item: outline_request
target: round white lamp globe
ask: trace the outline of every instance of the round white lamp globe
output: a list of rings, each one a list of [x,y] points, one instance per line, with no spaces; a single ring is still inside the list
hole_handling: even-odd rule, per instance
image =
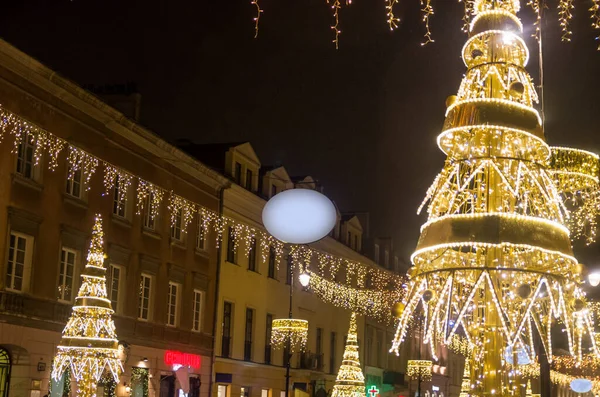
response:
[[[300,284],[304,287],[306,287],[309,285],[311,276],[310,275],[309,273],[305,272],[303,272],[299,277]]]
[[[317,241],[326,236],[336,224],[337,214],[334,204],[324,195],[316,191],[308,189],[290,189],[277,194],[270,199],[265,206],[262,213],[263,223],[268,232],[281,241],[296,244],[305,244]]]
[[[570,384],[570,386],[572,390],[578,393],[586,393],[592,390],[592,386],[593,386],[591,381],[587,379],[580,378],[573,380]]]
[[[588,275],[588,280],[591,286],[593,287],[597,287],[600,283],[600,272],[596,271],[597,272],[593,272]]]

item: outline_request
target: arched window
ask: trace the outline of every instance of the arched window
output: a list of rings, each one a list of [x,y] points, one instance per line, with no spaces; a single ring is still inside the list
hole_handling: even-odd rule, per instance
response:
[[[0,348],[0,397],[6,397],[8,396],[10,377],[11,367],[11,363],[10,356],[7,350]]]

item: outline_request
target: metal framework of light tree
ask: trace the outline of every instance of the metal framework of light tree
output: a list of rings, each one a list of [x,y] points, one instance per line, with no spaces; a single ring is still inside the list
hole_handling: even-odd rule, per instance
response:
[[[557,322],[562,323],[570,352],[578,361],[586,353],[599,354],[594,338],[593,319],[586,305],[585,295],[581,288],[581,268],[571,250],[571,236],[583,235],[591,220],[584,213],[568,210],[565,199],[576,197],[573,207],[589,204],[596,214],[598,204],[594,194],[582,195],[577,192],[598,190],[598,157],[586,152],[562,148],[550,148],[545,141],[541,118],[534,106],[538,99],[534,85],[526,69],[529,53],[522,36],[523,26],[516,14],[520,8],[519,0],[474,0],[468,39],[461,52],[467,70],[457,95],[449,98],[443,130],[438,138],[438,145],[447,156],[444,166],[428,190],[421,209],[427,206],[428,220],[421,228],[420,240],[412,257],[411,279],[391,351],[397,352],[408,331],[413,313],[422,309],[424,313],[425,343],[429,345],[432,357],[436,359],[437,345],[450,343],[456,335],[464,336],[470,345],[472,394],[511,395],[520,391],[509,365],[520,356],[535,361],[534,335],[539,334],[544,350],[552,357],[551,326]]]
[[[343,355],[343,360],[338,372],[331,397],[365,397],[365,382],[364,375],[362,371],[359,358],[356,314],[353,312],[351,316],[349,329],[345,349]]]
[[[54,361],[52,376],[55,380],[59,380],[68,367],[70,368],[77,384],[77,394],[81,397],[95,397],[97,386],[103,374],[108,373],[118,384],[120,375],[123,371],[122,363],[119,357],[118,342],[114,322],[111,317],[113,312],[110,301],[107,297],[103,244],[102,218],[97,214],[93,228],[91,243],[84,272],[81,274],[82,283],[72,309],[72,313],[63,331],[62,337]]]

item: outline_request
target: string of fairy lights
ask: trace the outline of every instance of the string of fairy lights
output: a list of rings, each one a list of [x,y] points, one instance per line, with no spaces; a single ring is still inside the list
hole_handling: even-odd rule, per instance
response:
[[[20,144],[24,141],[33,147],[34,165],[39,166],[44,158],[51,172],[56,170],[62,158],[62,153],[66,150],[66,165],[68,178],[80,178],[82,189],[90,191],[92,177],[96,175],[98,170],[103,169],[101,194],[123,202],[128,198],[128,192],[135,187],[135,211],[137,215],[147,214],[152,221],[160,216],[165,203],[171,227],[179,226],[185,234],[195,218],[204,235],[211,229],[215,235],[216,246],[220,246],[224,234],[229,230],[235,252],[239,249],[248,257],[255,246],[262,256],[263,263],[267,262],[269,256],[273,251],[277,270],[284,255],[284,244],[264,231],[215,212],[146,180],[138,177],[83,150],[21,118],[4,107],[0,107],[0,140],[6,133],[14,138],[13,153],[18,152]],[[406,279],[387,270],[306,247],[290,246],[290,251],[295,258],[293,262],[312,273],[311,289],[325,302],[388,322],[390,321],[390,308],[400,299],[399,294]]]
[[[558,22],[561,29],[561,41],[571,41],[573,33],[570,29],[570,25],[575,7],[575,0],[556,0]],[[343,6],[349,6],[353,1],[347,0],[344,5],[340,0],[324,0],[331,8],[333,22],[330,27],[334,35],[333,42],[337,50],[339,47],[341,30],[340,25],[340,12]],[[418,0],[420,4],[421,18],[425,31],[421,45],[426,45],[434,42],[430,26],[430,19],[434,14],[433,0]],[[541,28],[542,10],[549,7],[550,0],[528,0],[526,4],[535,12],[534,32],[532,36],[539,40],[541,39]],[[392,31],[398,28],[401,20],[395,13],[395,8],[400,0],[385,0],[384,9],[385,22]],[[468,27],[474,14],[474,9],[481,4],[484,0],[456,0],[464,4],[463,31],[468,33]],[[592,5],[589,9],[591,25],[594,30],[600,30],[600,0],[591,0]],[[259,6],[259,0],[250,0],[251,5],[255,8],[254,20],[254,38],[258,37],[260,17],[264,10]],[[510,4],[516,12],[520,10],[520,0],[498,0],[504,4]],[[600,40],[600,34],[595,38]]]

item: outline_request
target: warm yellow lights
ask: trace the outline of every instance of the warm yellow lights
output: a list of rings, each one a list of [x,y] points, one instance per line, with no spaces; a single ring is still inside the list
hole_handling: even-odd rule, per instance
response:
[[[271,345],[276,349],[282,349],[289,343],[291,351],[304,351],[306,346],[308,335],[308,321],[299,319],[291,319],[287,318],[285,319],[274,319],[272,323],[271,340]]]
[[[358,340],[356,318],[356,313],[351,314],[350,324],[341,366],[340,366],[332,392],[331,397],[365,397],[365,380],[361,368],[358,349]]]
[[[79,290],[72,313],[63,331],[63,335],[55,356],[52,373],[52,377],[58,380],[66,370],[70,369],[77,383],[79,397],[95,397],[97,385],[105,372],[109,373],[115,382],[119,382],[119,376],[123,370],[122,363],[119,357],[118,341],[114,323],[111,317],[112,311],[111,302],[107,299],[104,262],[102,221],[101,216],[97,215],[92,234],[92,238],[88,255],[88,262],[82,276],[82,284]],[[103,273],[101,277],[96,276],[99,272]]]
[[[406,375],[412,379],[419,379],[425,382],[431,380],[432,374],[432,361],[428,360],[409,360],[408,362],[407,371]]]
[[[518,0],[475,0],[471,35],[463,48],[463,58],[468,68],[456,96],[448,101],[443,131],[438,138],[438,146],[447,156],[444,166],[428,190],[419,211],[426,207],[428,220],[422,227],[418,245],[411,258],[410,280],[398,307],[402,307],[391,351],[398,353],[399,346],[409,335],[416,312],[423,312],[423,343],[427,345],[434,361],[440,345],[466,356],[472,365],[469,374],[465,374],[461,395],[515,395],[515,371],[505,371],[507,361],[535,362],[534,336],[540,333],[542,346],[549,356],[553,351],[551,333],[553,323],[562,322],[569,353],[576,363],[581,363],[585,353],[599,354],[595,338],[593,317],[581,288],[581,269],[573,255],[571,239],[581,234],[581,224],[595,231],[594,219],[600,206],[598,190],[599,157],[589,152],[551,147],[545,144],[541,118],[534,106],[538,99],[533,82],[525,69],[529,54],[519,31],[522,26],[515,14],[520,5]],[[430,365],[409,362],[408,374],[413,378]]]

